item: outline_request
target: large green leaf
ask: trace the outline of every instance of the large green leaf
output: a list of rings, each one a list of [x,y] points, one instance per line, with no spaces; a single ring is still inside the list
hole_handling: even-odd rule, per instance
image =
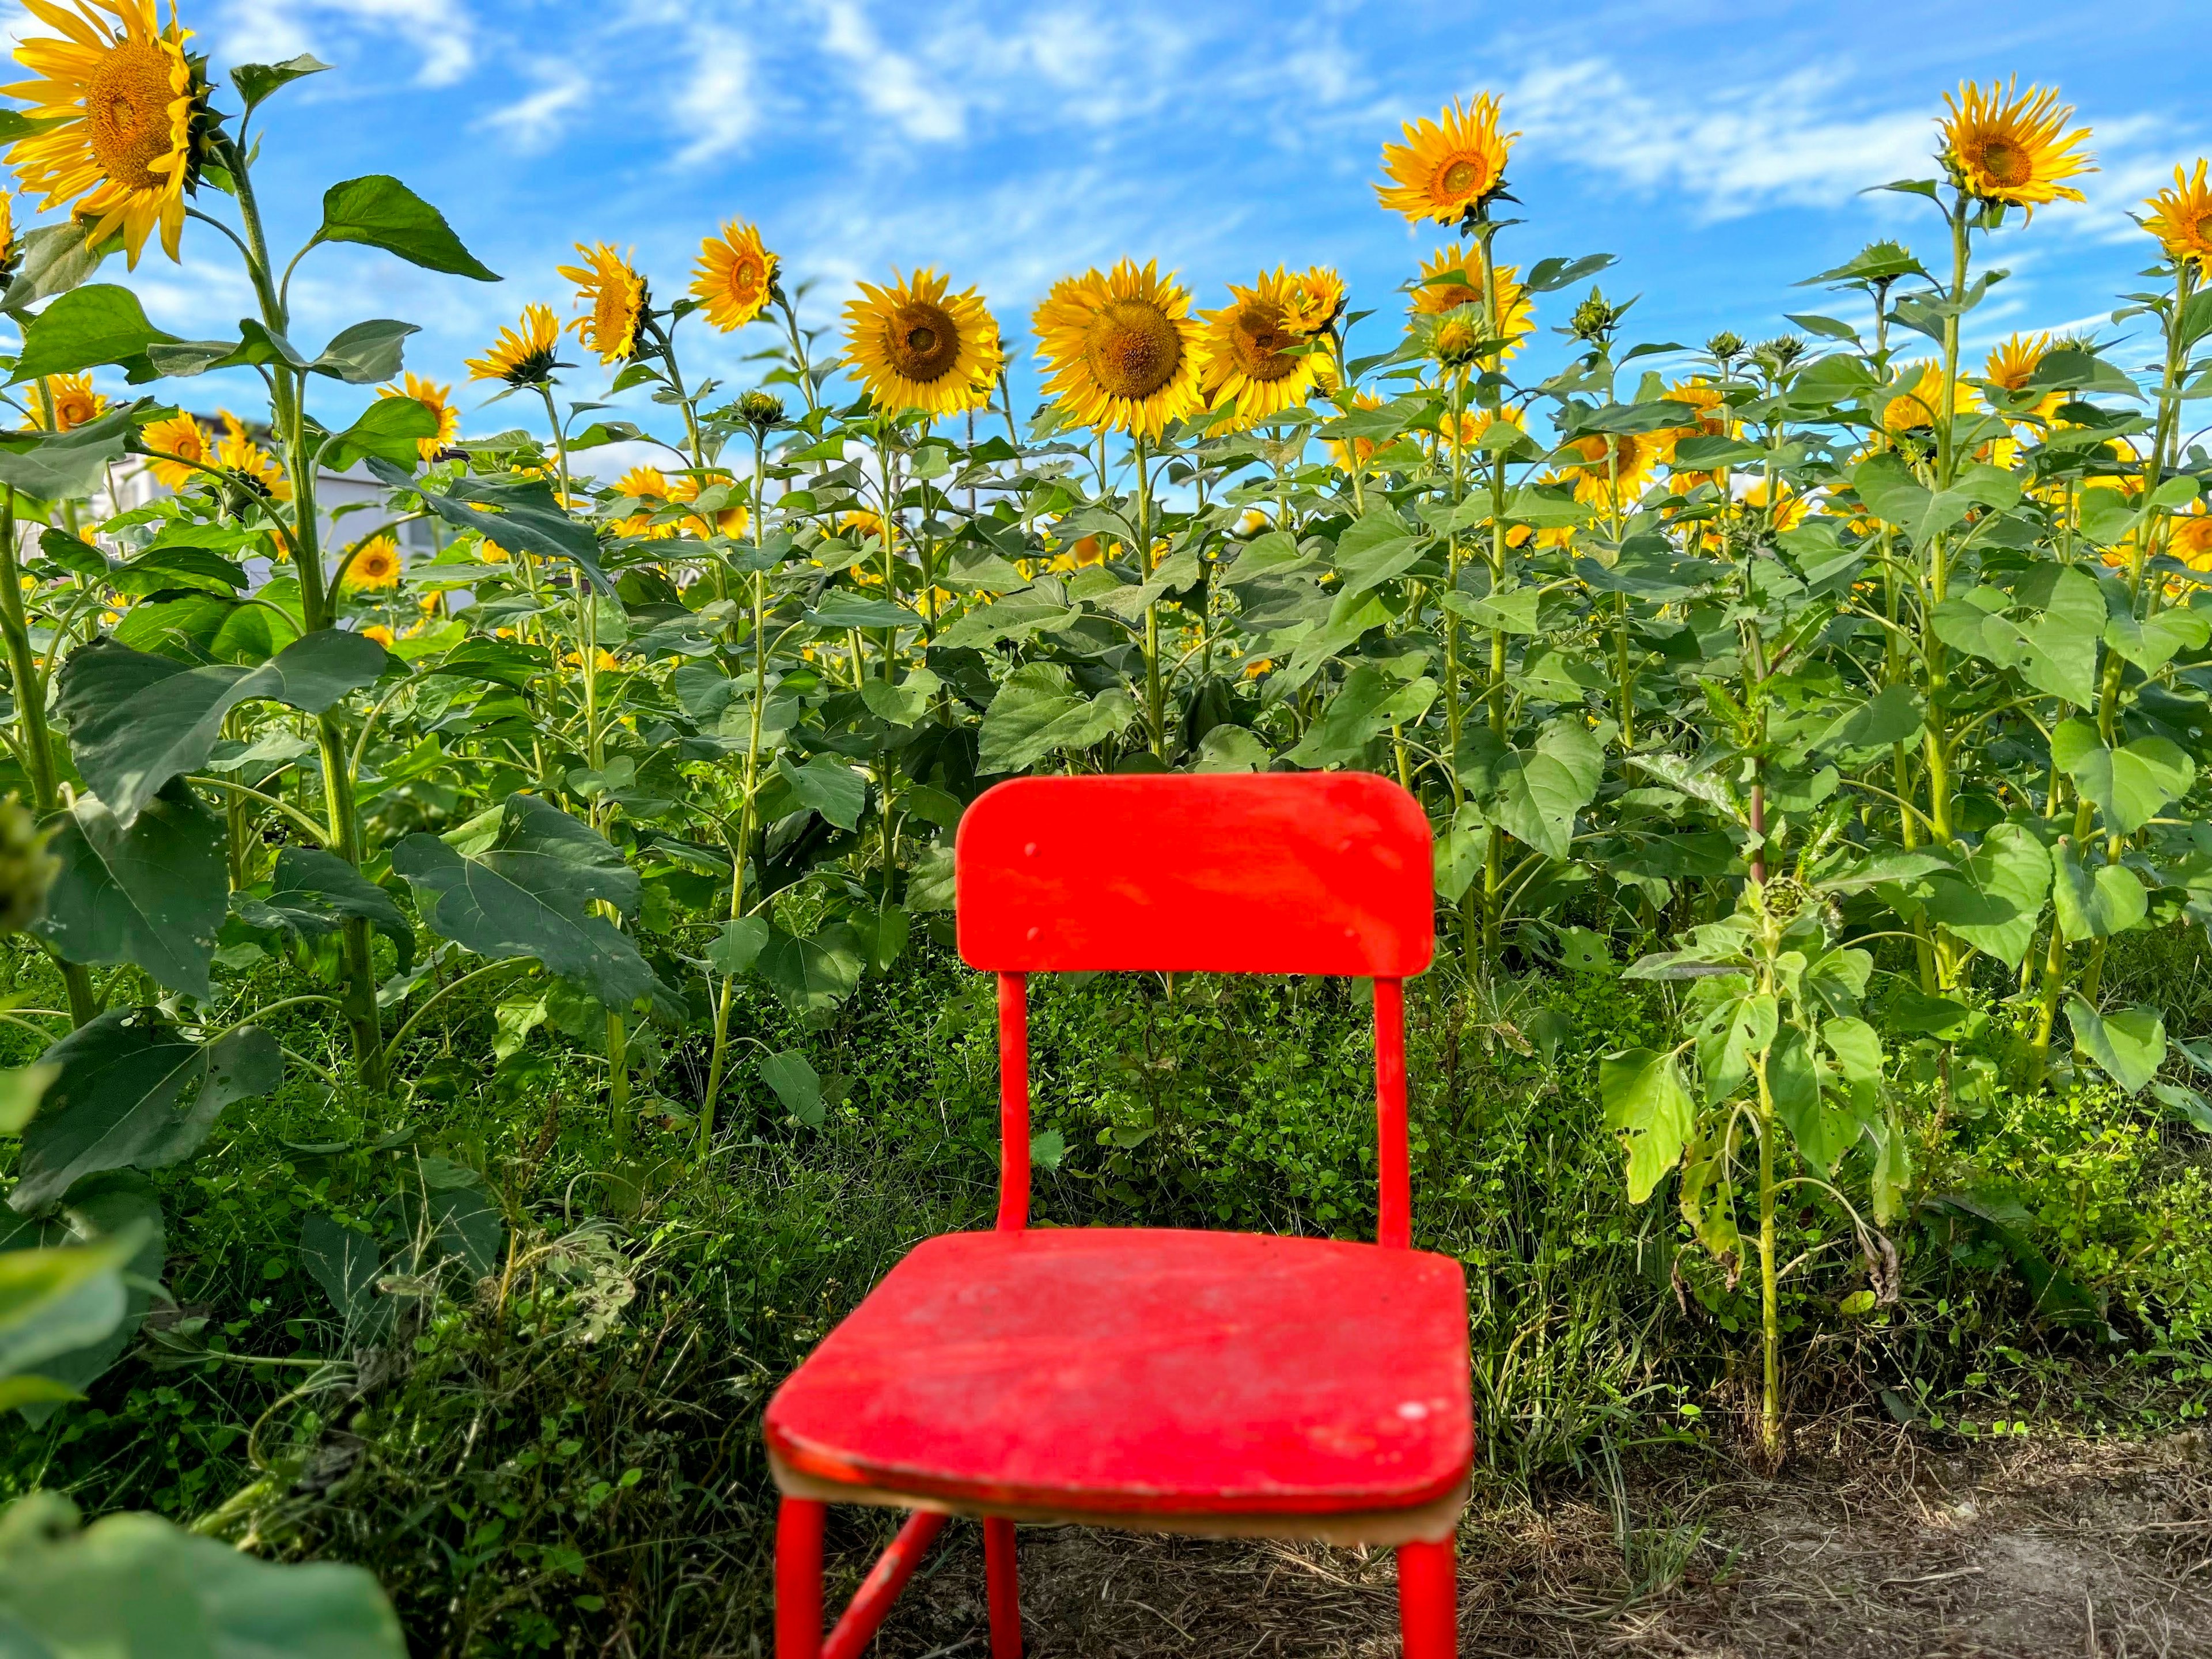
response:
[[[1310,768],[1358,763],[1370,741],[1392,725],[1409,725],[1419,720],[1439,693],[1437,681],[1425,676],[1402,684],[1370,665],[1354,667],[1318,720],[1313,723],[1287,757],[1299,765]]]
[[[2092,870],[2085,868],[2070,836],[2060,836],[2055,849],[2054,904],[2059,927],[2069,943],[2124,933],[2141,924],[2148,912],[2148,898],[2139,878],[2124,865],[2105,864]]]
[[[128,826],[169,780],[203,766],[230,710],[244,700],[265,697],[319,714],[350,691],[374,681],[392,659],[380,645],[356,633],[325,629],[297,640],[269,662],[253,669],[220,664],[190,668],[174,659],[102,641],[72,653],[59,675],[59,713],[69,726],[78,769],[122,825]]]
[[[77,1342],[54,1350],[27,1366],[31,1372],[77,1395],[112,1365],[140,1328],[166,1261],[161,1204],[147,1175],[129,1169],[90,1176],[74,1183],[59,1211],[40,1217],[9,1217],[0,1221],[0,1253],[66,1247],[120,1248],[125,1277],[122,1305],[114,1324]],[[36,1423],[52,1411],[52,1402],[25,1405],[25,1417]],[[0,1361],[0,1376],[9,1368]]]
[[[1595,797],[1603,770],[1603,749],[1577,714],[1561,715],[1544,727],[1532,751],[1508,750],[1492,757],[1484,804],[1489,817],[1510,835],[1554,859],[1568,858],[1576,814]]]
[[[817,1021],[830,1014],[856,988],[866,962],[866,950],[855,930],[837,923],[811,936],[796,936],[773,927],[754,964],[756,970],[794,1014]]]
[[[24,326],[24,348],[17,360],[10,384],[109,365],[123,366],[137,380],[154,378],[147,351],[154,343],[173,342],[176,337],[150,325],[137,297],[130,289],[111,284],[93,284],[65,292]]]
[[[277,1565],[142,1512],[110,1515],[79,1532],[74,1507],[58,1495],[37,1492],[0,1517],[0,1630],[9,1633],[8,1652],[31,1659],[406,1659],[400,1626],[374,1577],[363,1567],[329,1563]]]
[[[2148,673],[2154,673],[2182,650],[2201,648],[2212,635],[2212,624],[2202,613],[2187,610],[2166,610],[2140,622],[2128,611],[2107,617],[2103,635],[2106,644],[2124,659]]]
[[[2051,854],[2025,826],[2007,823],[1994,826],[1956,871],[1936,872],[1925,877],[1927,915],[1961,939],[2005,963],[2016,963],[2027,951],[2052,882]]]
[[[228,76],[244,100],[246,112],[250,112],[284,85],[313,74],[326,71],[331,67],[305,52],[275,64],[254,63],[234,66]]]
[[[2185,796],[2195,779],[2195,765],[2188,753],[2164,738],[2137,738],[2116,750],[2105,745],[2091,722],[2076,717],[2062,723],[2052,734],[2052,760],[2071,777],[2083,795],[2097,805],[2107,834],[2128,836],[2154,817],[2167,803]]]
[[[1364,592],[1403,573],[1419,560],[1426,544],[1389,507],[1377,507],[1345,530],[1336,546],[1334,564],[1340,580],[1338,604],[1341,606],[1346,596]]]
[[[0,1382],[33,1371],[64,1356],[103,1340],[124,1321],[128,1297],[120,1277],[137,1248],[136,1238],[121,1238],[91,1246],[15,1241],[19,1227],[0,1240]],[[16,1403],[0,1395],[0,1410]]]
[[[414,929],[387,891],[364,878],[354,866],[325,850],[287,847],[279,852],[270,893],[265,900],[239,898],[234,901],[242,919],[254,927],[284,928],[305,937],[319,937],[337,931],[348,918],[361,918],[392,940],[402,974],[411,968],[415,945]]]
[[[229,1103],[269,1092],[282,1080],[283,1056],[276,1040],[258,1026],[240,1027],[208,1043],[196,1042],[149,1007],[112,1009],[62,1039],[40,1057],[58,1072],[40,1114],[23,1134],[19,1182],[8,1200],[17,1212],[29,1213],[64,1195],[79,1178],[109,1170],[165,1168],[196,1151]]]
[[[17,242],[21,258],[6,288],[0,308],[18,314],[85,283],[104,259],[107,248],[90,242],[82,222],[72,218],[22,232]]]
[[[1777,1115],[1807,1163],[1825,1177],[1858,1138],[1864,1127],[1853,1109],[1824,1087],[1823,1070],[1802,1028],[1784,1024],[1767,1056],[1767,1079]]]
[[[2057,571],[2045,609],[2019,622],[2004,614],[2012,599],[1996,588],[1978,587],[1938,607],[1931,618],[1934,631],[1944,641],[2002,667],[2016,669],[2031,685],[2080,708],[2095,702],[2097,657],[2106,622],[2105,598],[2094,580],[2076,569]]]
[[[1607,1127],[1620,1135],[1627,1155],[1627,1182],[1631,1202],[1642,1203],[1680,1160],[1694,1127],[1694,1105],[1673,1054],[1638,1048],[1602,1057],[1600,1065],[1600,1089]]]
[[[226,825],[181,783],[173,783],[125,827],[96,795],[81,795],[70,811],[52,819],[49,848],[61,866],[47,894],[45,915],[32,929],[70,962],[89,964],[134,963],[164,986],[204,999],[210,994],[210,969],[216,939],[227,908]]]
[[[84,497],[106,484],[107,467],[126,453],[138,419],[136,410],[127,408],[114,410],[60,434],[0,434],[0,481],[25,494],[46,500]]]
[[[1778,1026],[1779,1008],[1775,996],[1765,994],[1747,994],[1733,998],[1717,1012],[1697,1047],[1705,1101],[1711,1105],[1729,1098],[1747,1081],[1755,1058],[1772,1045]]]
[[[2115,1082],[2130,1094],[2139,1093],[2154,1077],[2166,1059],[2166,1041],[2162,1016],[2156,1009],[2140,1006],[2103,1016],[2077,994],[2069,994],[2067,1007],[2078,1051],[2088,1056]]]
[[[370,175],[336,184],[325,193],[323,222],[316,234],[319,240],[362,244],[384,249],[417,266],[484,282],[502,280],[467,251],[441,214],[394,177]]]
[[[1921,730],[1923,718],[1917,693],[1910,684],[1890,685],[1838,717],[1820,734],[1812,745],[1814,750],[1874,750],[1915,738]]]
[[[763,1055],[757,1066],[759,1076],[797,1120],[810,1127],[820,1127],[825,1117],[820,1079],[809,1061],[797,1050],[784,1050]]]
[[[1089,699],[1073,685],[1066,670],[1056,665],[1032,663],[1017,667],[1000,686],[982,720],[975,771],[984,775],[1024,770],[1054,750],[1087,748],[1120,733],[1137,717],[1136,705],[1118,688],[1110,688]]]
[[[426,404],[412,397],[380,398],[369,404],[347,429],[334,435],[323,452],[323,465],[343,471],[361,456],[375,456],[386,462],[410,471],[419,460],[419,440],[438,436],[441,418]]]
[[[550,972],[574,981],[611,1008],[625,1008],[655,988],[656,978],[630,939],[589,907],[595,900],[608,902],[626,916],[636,914],[641,882],[614,848],[588,826],[537,796],[510,795],[494,833],[483,848],[466,856],[435,836],[416,832],[393,849],[392,867],[410,883],[425,921],[434,932],[488,957],[534,957]]]
[[[776,770],[801,806],[817,812],[824,820],[847,831],[856,828],[865,804],[867,787],[866,777],[837,755],[829,754],[816,757],[803,766],[794,765],[787,753],[777,756]]]
[[[612,599],[616,591],[599,562],[599,543],[592,526],[568,513],[556,500],[551,485],[539,478],[455,481],[435,491],[425,483],[417,490],[425,507],[458,528],[479,533],[506,550],[572,562],[599,592]],[[371,472],[389,487],[405,489],[418,489],[408,467],[371,453],[366,462]]]
[[[349,384],[374,384],[397,379],[403,367],[405,337],[419,331],[417,325],[395,319],[376,319],[351,325],[332,337],[321,354],[308,365],[312,370]]]

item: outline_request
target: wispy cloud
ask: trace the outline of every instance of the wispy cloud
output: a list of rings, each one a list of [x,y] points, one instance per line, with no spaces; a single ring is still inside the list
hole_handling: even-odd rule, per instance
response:
[[[885,44],[859,0],[820,0],[823,50],[849,71],[851,89],[867,109],[890,120],[906,137],[919,142],[945,142],[961,138],[965,128],[965,110],[961,95],[942,79],[926,71],[920,60]]]
[[[702,21],[690,31],[687,42],[688,74],[673,98],[674,130],[680,138],[675,159],[685,167],[697,166],[739,151],[756,131],[761,119],[752,49],[732,28]]]
[[[556,144],[568,131],[575,113],[586,105],[594,85],[589,76],[574,64],[547,59],[534,67],[543,83],[538,89],[487,113],[475,125],[501,134],[514,150],[526,154],[542,152]]]
[[[477,64],[477,29],[471,11],[457,0],[232,0],[218,15],[218,29],[231,60],[275,60],[311,50],[327,58],[339,53],[344,42],[366,35],[392,36],[414,49],[418,58],[417,81],[427,87],[451,86],[465,78]]]

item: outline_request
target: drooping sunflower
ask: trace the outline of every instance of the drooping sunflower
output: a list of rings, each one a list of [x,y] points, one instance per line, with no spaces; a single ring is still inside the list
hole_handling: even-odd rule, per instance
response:
[[[577,300],[586,310],[568,325],[582,344],[598,355],[604,365],[629,358],[636,345],[638,331],[647,303],[645,279],[609,245],[603,243],[586,247],[580,243],[574,246],[585,262],[582,265],[556,267],[557,273],[577,285]]]
[[[245,423],[228,410],[217,410],[226,429],[216,446],[216,465],[245,479],[281,501],[291,500],[294,488],[277,459],[255,442]]]
[[[210,435],[192,415],[181,413],[147,425],[141,431],[141,441],[148,451],[178,458],[174,459],[153,459],[149,464],[158,482],[174,490],[204,475],[188,462],[205,465],[211,457]]]
[[[2177,165],[2173,185],[2145,200],[2150,216],[2142,221],[2143,228],[2159,240],[2168,258],[2179,264],[2185,261],[2193,264],[2201,276],[2212,265],[2212,185],[2208,185],[2208,161],[2200,157],[2191,175]]]
[[[1048,391],[1080,424],[1157,437],[1169,422],[1194,413],[1202,406],[1205,349],[1199,325],[1189,317],[1189,291],[1157,273],[1157,261],[1140,268],[1126,258],[1107,273],[1095,270],[1058,280],[1032,316]]]
[[[417,440],[418,452],[424,461],[433,460],[458,436],[459,412],[450,400],[451,386],[447,384],[438,384],[406,371],[400,385],[379,387],[379,398],[402,397],[411,398],[423,405],[438,422],[435,434]]]
[[[1944,96],[1950,114],[1938,118],[1942,158],[1960,187],[1975,199],[2021,206],[2030,218],[2034,207],[2059,199],[2086,200],[2081,191],[2062,181],[2095,169],[2093,159],[2076,148],[2090,135],[2087,127],[2064,131],[2075,114],[2072,106],[2059,106],[2057,89],[2031,86],[2021,94],[2016,77],[2006,83],[1991,82],[1986,90],[1975,82],[1962,82],[1957,94]]]
[[[1327,360],[1319,352],[1291,350],[1309,343],[1318,331],[1300,329],[1291,321],[1293,307],[1298,303],[1298,282],[1281,269],[1260,274],[1251,287],[1229,284],[1233,303],[1218,310],[1200,313],[1206,350],[1201,380],[1210,407],[1234,411],[1227,425],[1236,428],[1264,421],[1305,403],[1317,384],[1317,370]]]
[[[1932,434],[1941,416],[1943,378],[1941,365],[1932,359],[1900,365],[1895,387],[1881,407],[1881,421],[1884,428],[1893,434]]]
[[[25,427],[58,433],[66,433],[97,417],[107,409],[107,398],[94,391],[88,374],[58,374],[31,383],[27,389],[28,411],[23,423]],[[49,409],[46,387],[51,387],[52,405]]]
[[[1403,124],[1404,143],[1383,145],[1383,167],[1394,183],[1375,186],[1382,204],[1417,222],[1425,219],[1449,225],[1480,212],[1504,188],[1504,176],[1515,133],[1499,133],[1500,106],[1496,95],[1483,93],[1468,106],[1458,100],[1445,107],[1437,121],[1421,120]]]
[[[161,28],[153,0],[76,0],[73,11],[53,0],[26,0],[32,12],[57,33],[22,40],[13,55],[39,78],[0,88],[32,106],[24,114],[52,126],[13,143],[8,154],[27,193],[40,196],[46,210],[69,205],[95,245],[120,228],[132,268],[157,224],[164,252],[175,260],[185,214],[185,196],[196,184],[195,129],[204,118],[208,91],[204,69],[183,50],[191,34],[174,20]]]
[[[550,307],[529,303],[513,328],[502,327],[495,342],[482,357],[465,360],[471,380],[503,381],[511,387],[535,386],[547,382],[556,368],[561,327]]]
[[[1440,317],[1466,307],[1483,307],[1486,301],[1480,254],[1464,248],[1446,248],[1421,264],[1421,283],[1413,290],[1413,308],[1417,315]],[[1498,307],[1503,319],[1495,334],[1508,343],[1501,356],[1510,359],[1534,330],[1534,302],[1518,279],[1518,267],[1500,264],[1496,271]]]
[[[687,504],[696,501],[705,488],[715,485],[726,485],[731,482],[727,475],[716,473],[702,478],[687,474],[671,482],[668,499],[673,503]],[[732,504],[717,510],[713,515],[714,533],[734,538],[744,535],[749,520],[746,507],[740,504]]]
[[[395,586],[402,571],[402,560],[398,545],[389,535],[379,533],[361,547],[354,556],[344,574],[343,586],[348,592],[364,592],[386,589]]]
[[[690,292],[700,303],[708,323],[721,331],[732,331],[758,317],[770,301],[780,269],[779,257],[764,247],[757,227],[732,220],[724,223],[720,235],[703,238]]]
[[[895,270],[889,288],[859,283],[861,297],[847,304],[845,362],[857,373],[878,406],[896,410],[915,410],[933,416],[981,407],[988,401],[1004,360],[996,321],[974,288],[951,295],[947,276],[923,268],[902,279]]]

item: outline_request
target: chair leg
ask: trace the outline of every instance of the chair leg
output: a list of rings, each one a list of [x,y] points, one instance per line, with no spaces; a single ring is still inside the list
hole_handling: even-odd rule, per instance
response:
[[[1455,1540],[1449,1537],[1442,1540],[1404,1545],[1397,1549],[1403,1659],[1456,1659],[1457,1606]]]
[[[988,1613],[991,1633],[990,1659],[1021,1659],[1022,1642],[1015,1547],[1015,1522],[1004,1518],[987,1518],[983,1521]]]
[[[826,1504],[786,1496],[781,1500],[775,1543],[776,1601],[776,1659],[819,1659],[823,1637],[823,1552]]]

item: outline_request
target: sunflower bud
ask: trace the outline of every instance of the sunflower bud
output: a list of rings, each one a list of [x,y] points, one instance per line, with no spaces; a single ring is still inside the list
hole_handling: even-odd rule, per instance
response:
[[[1458,316],[1449,314],[1435,326],[1431,341],[1431,354],[1441,362],[1448,366],[1460,367],[1472,361],[1482,342],[1482,333],[1471,323]]]
[[[1570,330],[1575,338],[1602,349],[1608,348],[1627,307],[1607,300],[1595,285],[1588,296],[1577,306],[1570,319]]]
[[[1761,343],[1753,352],[1761,362],[1778,374],[1786,369],[1802,356],[1808,346],[1802,338],[1793,335],[1785,335]]]
[[[740,420],[747,425],[763,434],[779,426],[784,420],[784,404],[777,397],[763,391],[755,390],[744,393],[737,403],[737,412]]]
[[[0,933],[14,933],[26,929],[44,913],[46,892],[59,869],[59,862],[46,851],[46,836],[13,793],[0,802]]]
[[[1741,337],[1730,331],[1722,331],[1710,337],[1705,343],[1705,349],[1719,365],[1725,368],[1747,351],[1747,343]]]

